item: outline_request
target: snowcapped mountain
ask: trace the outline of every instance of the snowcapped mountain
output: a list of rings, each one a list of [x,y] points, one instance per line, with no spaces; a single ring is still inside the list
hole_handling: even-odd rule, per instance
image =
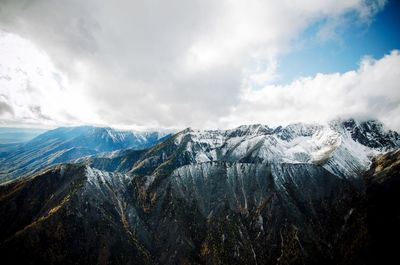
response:
[[[165,137],[169,133],[153,132],[141,132],[118,130],[111,128],[88,126],[81,126],[77,127],[63,127],[43,133],[27,143],[26,146],[43,146],[55,143],[61,145],[61,148],[68,147],[83,147],[100,152],[112,151],[129,148],[144,149],[152,145],[156,142]]]
[[[378,224],[385,222],[376,215],[377,210],[382,211],[390,222],[387,227],[397,232],[395,204],[391,198],[397,198],[400,190],[399,154],[400,138],[397,132],[387,130],[377,121],[358,122],[353,120],[331,121],[328,125],[296,124],[274,128],[263,125],[248,125],[229,130],[194,130],[189,128],[162,140],[146,149],[137,150],[125,142],[133,137],[106,129],[98,130],[86,129],[83,135],[80,128],[40,136],[26,145],[42,147],[25,154],[25,159],[35,154],[55,156],[59,146],[63,151],[67,147],[79,148],[83,143],[96,152],[88,156],[81,156],[67,164],[58,164],[22,178],[0,185],[0,253],[7,264],[116,264],[339,264],[374,264],[369,256],[377,251],[369,247],[384,244],[378,249],[382,258],[389,243],[374,242],[381,232],[391,233]],[[110,142],[121,149],[110,149]],[[46,164],[29,164],[39,168]],[[393,197],[385,198],[386,190]],[[379,204],[370,204],[370,199]]]
[[[352,120],[334,121],[326,125],[304,124],[294,124],[284,127],[270,128],[264,125],[256,125],[242,126],[229,130],[195,130],[188,128],[176,134],[169,139],[140,154],[136,153],[127,155],[130,162],[124,165],[124,170],[131,168],[131,173],[140,173],[152,174],[163,169],[171,170],[184,165],[218,161],[249,163],[288,163],[292,164],[301,163],[320,165],[332,173],[341,177],[348,178],[356,177],[369,167],[372,157],[380,153],[392,150],[400,147],[400,137],[397,132],[384,130],[382,125],[376,121],[368,121],[358,123]],[[96,164],[101,170],[110,164],[114,164],[119,160],[123,160],[124,154],[118,152],[105,158],[92,157],[88,162]]]
[[[221,160],[234,161],[244,161],[249,162],[258,161],[288,163],[308,163],[321,164],[342,150],[341,155],[348,155],[351,160],[360,160],[364,162],[379,152],[391,150],[400,146],[400,136],[395,132],[391,131],[385,132],[381,124],[374,121],[363,122],[357,125],[353,119],[354,125],[348,126],[351,121],[341,122],[332,122],[326,126],[310,124],[294,124],[273,129],[263,125],[242,126],[235,129],[224,131],[201,131],[188,129],[176,135],[174,145],[185,145],[185,151],[195,154],[193,158],[197,163],[202,162]]]
[[[14,178],[30,172],[34,172],[40,170],[49,165],[74,160],[85,156],[92,155],[124,149],[145,149],[169,137],[171,134],[160,132],[141,132],[117,130],[116,129],[90,126],[81,126],[79,127],[63,127],[45,132],[25,143],[17,145],[13,148],[8,148],[7,152],[3,152],[0,159],[0,182],[5,180]]]

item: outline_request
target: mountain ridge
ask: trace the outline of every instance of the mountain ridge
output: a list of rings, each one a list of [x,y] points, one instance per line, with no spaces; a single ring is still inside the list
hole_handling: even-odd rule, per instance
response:
[[[0,185],[0,214],[5,217],[0,220],[0,253],[5,264],[23,263],[42,264],[280,264],[373,264],[369,254],[383,255],[383,248],[377,249],[375,239],[383,227],[375,224],[374,206],[368,202],[376,201],[395,207],[382,198],[381,192],[375,192],[377,180],[383,182],[385,188],[396,181],[399,175],[399,134],[382,129],[374,120],[371,124],[335,123],[327,126],[302,124],[273,128],[264,125],[244,126],[229,130],[201,130],[185,129],[144,150],[125,149],[91,155],[67,163],[50,166],[44,170]],[[396,185],[391,192],[395,195],[400,186]],[[391,211],[385,213],[392,218]]]
[[[28,173],[37,171],[49,165],[71,161],[75,160],[81,157],[130,148],[137,149],[144,149],[152,145],[169,137],[171,134],[155,132],[137,132],[117,130],[110,128],[87,126],[79,126],[77,127],[62,127],[45,132],[25,143],[19,145],[6,151],[0,158],[0,181],[8,180],[16,178]]]

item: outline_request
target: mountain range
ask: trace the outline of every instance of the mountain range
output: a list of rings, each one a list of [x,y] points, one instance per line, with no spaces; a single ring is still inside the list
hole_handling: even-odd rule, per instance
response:
[[[300,123],[272,128],[265,125],[247,125],[228,130],[196,130],[189,128],[175,134],[122,132],[107,128],[86,127],[62,128],[47,132],[22,145],[4,151],[1,155],[0,215],[0,253],[4,264],[379,264],[386,263],[396,256],[400,210],[398,206],[400,187],[400,135],[394,131],[387,130],[377,121],[358,121],[351,119],[333,121],[325,125]]]
[[[13,144],[25,142],[30,140],[42,133],[45,132],[45,129],[19,128],[11,128],[5,127],[7,128],[0,128],[0,147],[6,145],[11,145]]]
[[[4,146],[2,149],[0,146],[0,183],[5,181],[10,180],[28,173],[32,173],[42,169],[50,165],[62,163],[86,156],[130,148],[131,149],[143,149],[151,146],[169,137],[171,133],[159,132],[140,132],[117,130],[110,128],[106,128],[90,126],[82,126],[78,127],[63,127],[45,132],[25,143]]]

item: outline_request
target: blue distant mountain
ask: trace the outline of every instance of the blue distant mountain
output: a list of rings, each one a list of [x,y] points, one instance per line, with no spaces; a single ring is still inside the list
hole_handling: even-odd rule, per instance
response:
[[[169,137],[170,134],[162,132],[143,132],[116,130],[117,129],[89,126],[81,126],[77,127],[63,127],[45,132],[25,143],[13,145],[7,145],[0,149],[0,182],[14,179],[27,173],[37,171],[49,165],[66,162],[87,156],[98,154],[104,152],[108,152],[125,149],[145,149]]]
[[[0,145],[4,145],[20,143],[28,141],[32,139],[42,133],[46,131],[45,129],[31,128],[0,128]]]

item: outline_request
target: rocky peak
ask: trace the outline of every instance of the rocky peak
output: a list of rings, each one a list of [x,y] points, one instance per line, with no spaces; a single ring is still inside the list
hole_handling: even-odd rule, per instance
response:
[[[353,119],[342,121],[341,126],[350,134],[354,141],[358,142],[365,146],[383,151],[387,151],[392,150],[400,146],[400,136],[397,132],[390,130],[386,130],[383,124],[377,120],[357,121]]]

